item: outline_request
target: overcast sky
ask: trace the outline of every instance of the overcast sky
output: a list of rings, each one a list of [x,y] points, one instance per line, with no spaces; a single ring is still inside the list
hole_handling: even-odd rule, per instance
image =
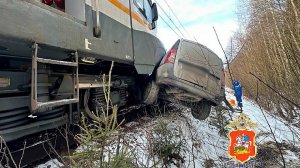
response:
[[[185,31],[179,24],[166,4],[165,1],[170,5],[185,28],[190,35],[193,41],[196,41],[192,38],[196,38],[199,43],[203,44],[209,48],[222,58],[223,62],[225,58],[216,37],[214,33],[213,26],[217,30],[219,37],[224,48],[227,46],[233,33],[237,30],[238,24],[237,26],[236,12],[235,14],[237,0],[156,0],[160,5],[172,19],[180,30],[188,39],[189,37]],[[169,49],[175,42],[179,38],[168,26],[161,18],[159,18],[158,25],[158,36],[164,44],[166,49]],[[163,11],[158,6],[159,14],[173,27],[174,31],[176,28],[171,22],[165,15]],[[177,30],[178,34],[182,36],[178,30]]]

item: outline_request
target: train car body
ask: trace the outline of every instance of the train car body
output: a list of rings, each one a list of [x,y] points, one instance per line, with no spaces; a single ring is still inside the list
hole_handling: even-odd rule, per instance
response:
[[[0,7],[0,130],[0,134],[5,141],[12,141],[22,137],[42,131],[55,128],[62,125],[78,123],[80,111],[91,111],[103,104],[103,83],[100,75],[109,73],[112,60],[114,63],[111,86],[112,90],[111,96],[112,102],[120,107],[140,103],[152,103],[154,98],[147,97],[153,87],[153,73],[164,55],[165,50],[161,42],[156,36],[156,21],[158,16],[156,4],[149,0],[61,0],[57,1],[49,0],[0,0]]]

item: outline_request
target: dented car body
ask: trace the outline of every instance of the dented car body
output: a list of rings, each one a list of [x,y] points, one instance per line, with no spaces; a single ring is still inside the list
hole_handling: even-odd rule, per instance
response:
[[[185,39],[181,39],[177,41],[167,53],[161,62],[157,70],[156,80],[158,84],[162,86],[162,87],[168,95],[172,95],[175,99],[181,102],[193,104],[194,107],[196,103],[197,104],[206,104],[208,110],[210,107],[208,106],[214,105],[215,106],[220,104],[223,100],[225,94],[224,85],[224,73],[222,60],[213,52],[205,46],[195,42]]]

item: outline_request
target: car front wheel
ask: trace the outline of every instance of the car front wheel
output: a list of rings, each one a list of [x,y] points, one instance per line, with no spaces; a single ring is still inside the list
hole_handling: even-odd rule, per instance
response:
[[[194,103],[193,104],[191,107],[191,113],[193,117],[199,120],[205,120],[209,115],[211,111],[211,103],[206,101],[202,101]]]

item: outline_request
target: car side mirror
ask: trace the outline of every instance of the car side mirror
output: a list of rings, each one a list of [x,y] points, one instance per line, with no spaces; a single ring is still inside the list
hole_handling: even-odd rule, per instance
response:
[[[154,22],[158,20],[158,12],[156,3],[153,3],[151,8],[152,10],[152,22]]]

